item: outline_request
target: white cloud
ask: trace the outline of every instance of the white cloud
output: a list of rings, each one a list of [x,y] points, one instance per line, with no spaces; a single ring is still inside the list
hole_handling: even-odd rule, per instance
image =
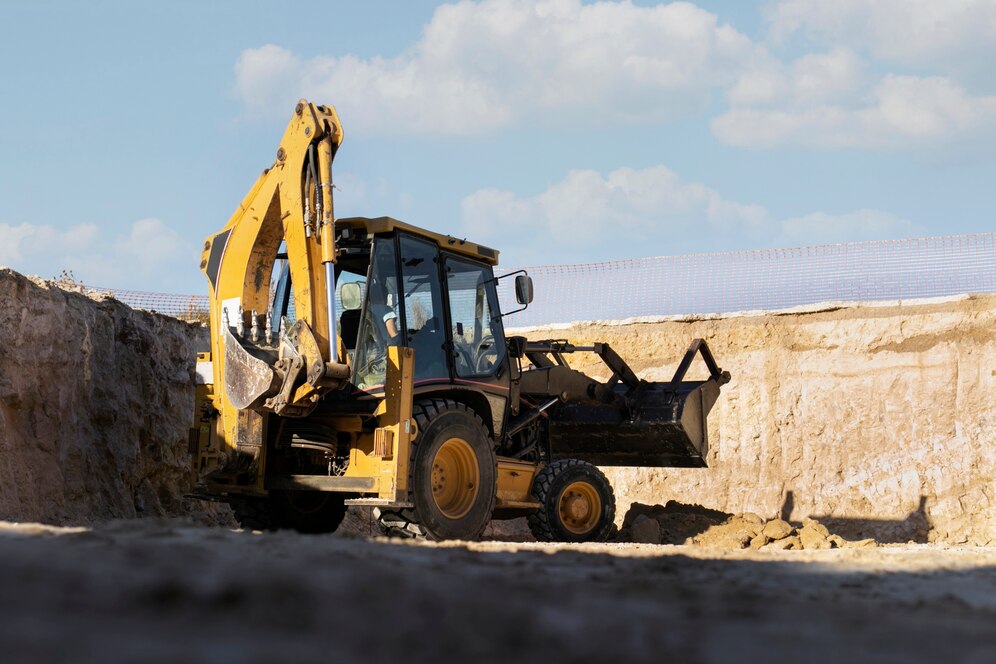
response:
[[[786,87],[794,88],[794,93],[784,95],[780,104],[735,106],[712,121],[712,131],[722,142],[741,147],[768,148],[786,145],[823,148],[904,148],[940,145],[992,132],[996,123],[996,96],[974,96],[952,81],[940,77],[886,76],[864,95],[843,94],[835,101],[799,94],[800,76],[797,71]]]
[[[418,132],[455,135],[492,130],[528,117],[531,122],[569,122],[590,126],[603,122],[655,122],[705,107],[713,91],[730,85],[743,70],[768,60],[766,52],[712,14],[686,2],[648,7],[608,2],[582,5],[580,0],[485,0],[479,3],[464,2],[438,7],[418,41],[396,58],[360,58],[353,56],[303,58],[280,46],[268,45],[244,51],[237,62],[235,90],[249,114],[283,117],[299,96],[334,102],[347,127],[363,132],[391,133]]]
[[[907,66],[922,67],[931,72],[954,73],[972,77],[984,74],[992,87],[991,64],[996,57],[996,2],[989,0],[780,0],[769,7],[767,18],[772,36],[777,42],[793,34],[801,33],[810,39],[829,44],[846,44],[872,54],[876,58]]]
[[[64,269],[70,271],[77,280],[91,285],[141,290],[145,289],[171,291],[189,289],[190,276],[197,271],[197,247],[181,238],[178,233],[158,219],[142,219],[133,223],[126,233],[105,238],[96,224],[86,223],[62,229],[49,225],[20,224],[16,225],[0,224],[0,264],[27,273],[49,278],[57,277]]]
[[[867,79],[861,59],[853,52],[844,48],[838,48],[828,52],[810,54],[800,58],[790,65],[769,61],[766,66],[745,72],[727,92],[727,99],[732,105],[813,104],[826,103],[843,98],[850,98],[857,94]]]
[[[59,250],[73,252],[92,245],[99,233],[95,224],[81,224],[62,231],[50,226],[38,226],[25,223],[15,226],[0,223],[0,265],[15,266],[33,257],[47,255]]]
[[[523,198],[505,190],[485,189],[467,196],[462,203],[463,229],[471,239],[503,248],[505,265],[551,263],[722,250],[752,246],[779,246],[921,235],[923,227],[891,214],[874,210],[861,210],[837,215],[819,212],[784,220],[775,218],[761,205],[726,200],[716,191],[700,183],[686,181],[663,165],[640,170],[622,167],[604,176],[594,171],[574,171],[539,194]]]
[[[336,103],[348,130],[366,134],[466,135],[490,132],[516,124],[569,126],[587,128],[661,122],[706,112],[715,93],[724,93],[730,107],[712,120],[713,135],[729,145],[756,148],[795,146],[814,148],[900,149],[945,146],[996,134],[992,120],[996,88],[989,63],[996,59],[996,2],[992,0],[776,0],[766,13],[773,44],[797,34],[826,51],[805,53],[793,62],[784,62],[713,14],[685,1],[644,7],[627,2],[582,3],[578,0],[481,0],[439,6],[417,40],[395,57],[340,55],[305,58],[284,47],[271,44],[243,51],[235,67],[235,90],[247,115],[283,118],[300,96]]]

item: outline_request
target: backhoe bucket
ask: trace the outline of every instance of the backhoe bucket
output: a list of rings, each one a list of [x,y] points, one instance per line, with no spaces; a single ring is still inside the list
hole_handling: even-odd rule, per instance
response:
[[[719,397],[721,386],[730,380],[729,373],[719,370],[704,341],[695,339],[670,382],[642,382],[638,388],[627,392],[621,386],[615,389],[628,404],[625,409],[610,404],[596,405],[578,402],[565,404],[552,413],[550,419],[551,452],[554,459],[578,458],[600,466],[695,467],[705,467],[708,450],[707,416]],[[695,354],[701,352],[712,375],[705,381],[682,381]]]
[[[276,392],[279,381],[270,364],[250,353],[231,332],[228,327],[224,325],[225,369],[224,375],[226,395],[235,408],[242,410],[256,407],[268,396]]]

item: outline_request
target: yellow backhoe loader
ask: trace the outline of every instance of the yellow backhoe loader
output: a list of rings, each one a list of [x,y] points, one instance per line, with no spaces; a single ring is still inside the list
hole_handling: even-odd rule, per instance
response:
[[[491,519],[526,516],[534,536],[545,541],[597,541],[611,536],[615,512],[614,491],[597,465],[704,467],[708,442],[706,418],[729,374],[720,370],[703,340],[694,340],[669,383],[643,382],[607,343],[580,347],[563,340],[534,341],[505,335],[497,288],[500,279],[511,278],[520,308],[532,302],[532,281],[524,272],[495,276],[497,250],[419,228],[391,218],[334,218],[332,163],[344,133],[333,107],[299,101],[270,168],[266,169],[222,230],[205,239],[201,264],[210,286],[211,351],[197,356],[198,396],[190,445],[201,494],[229,502],[245,528],[290,528],[313,533],[335,531],[349,505],[372,506],[386,534],[437,539],[477,539]],[[612,376],[603,383],[570,368],[565,357],[576,352],[597,353]],[[698,353],[710,371],[706,380],[685,380],[686,371]]]

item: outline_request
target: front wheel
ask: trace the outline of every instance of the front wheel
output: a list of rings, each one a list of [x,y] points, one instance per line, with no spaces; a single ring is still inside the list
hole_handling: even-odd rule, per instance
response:
[[[543,468],[534,480],[532,495],[541,506],[528,515],[529,528],[538,541],[577,542],[606,541],[613,532],[615,513],[615,497],[611,486],[604,474],[592,464],[576,459],[565,459],[550,464]]]

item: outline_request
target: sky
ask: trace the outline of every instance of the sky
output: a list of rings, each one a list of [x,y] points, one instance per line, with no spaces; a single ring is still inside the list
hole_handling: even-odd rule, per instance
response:
[[[160,1],[0,2],[0,147],[0,264],[49,279],[69,270],[77,281],[112,288],[198,294],[208,291],[198,267],[202,239],[222,228],[261,170],[269,166],[298,97],[336,106],[346,137],[334,164],[337,216],[388,216],[499,248],[503,266],[588,262],[623,258],[995,231],[992,209],[996,165],[996,0],[702,0],[676,3],[489,0],[444,4],[429,2]]]

